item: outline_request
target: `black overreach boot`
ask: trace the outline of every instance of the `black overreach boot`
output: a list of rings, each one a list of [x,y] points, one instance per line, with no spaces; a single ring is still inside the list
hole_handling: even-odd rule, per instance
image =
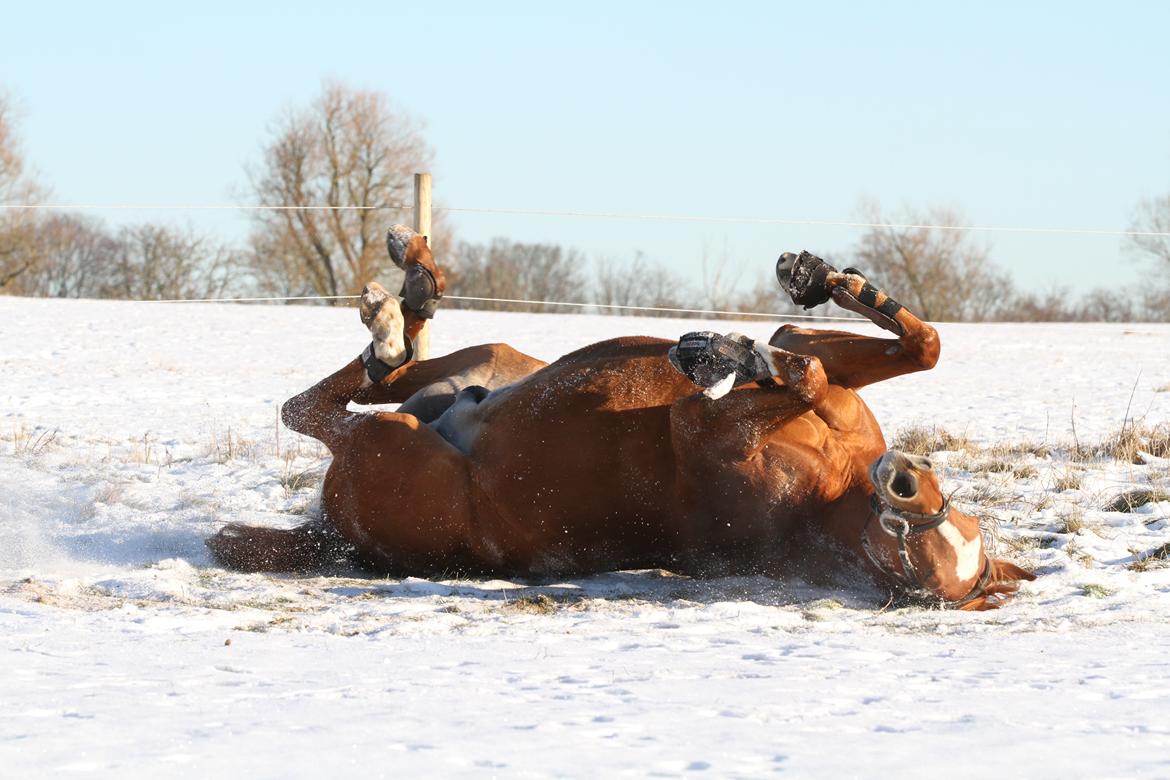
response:
[[[712,332],[702,331],[689,333],[681,337],[677,346],[671,348],[668,355],[672,365],[697,385],[706,388],[714,386],[731,374],[735,375],[735,386],[772,376],[763,358],[755,349],[755,342],[747,336],[734,333],[723,335]]]
[[[808,310],[828,301],[831,295],[826,282],[828,274],[837,270],[820,258],[806,251],[801,251],[799,255],[789,252],[783,253],[777,261],[776,274],[781,287],[790,295],[793,302]]]

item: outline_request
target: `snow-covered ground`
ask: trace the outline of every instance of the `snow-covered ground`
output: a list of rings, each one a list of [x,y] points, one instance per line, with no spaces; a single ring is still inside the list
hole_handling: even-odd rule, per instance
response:
[[[1004,610],[972,615],[917,607],[884,608],[884,592],[830,590],[757,578],[697,582],[659,572],[626,572],[537,587],[520,582],[243,575],[213,567],[202,541],[228,520],[291,525],[311,511],[325,453],[318,445],[277,426],[278,404],[356,356],[368,337],[353,310],[0,299],[0,777],[30,777],[61,771],[149,777],[229,772],[234,776],[744,776],[1170,776],[1170,566],[1144,555],[1170,542],[1170,501],[1154,500],[1126,513],[1103,509],[1118,494],[1136,489],[1170,492],[1170,460],[1073,457],[1069,443],[1094,444],[1137,417],[1147,427],[1170,422],[1170,326],[980,325],[942,327],[943,360],[934,371],[877,385],[864,393],[889,436],[927,422],[973,442],[937,456],[957,501],[1000,523],[1000,554],[1031,566],[1042,576]],[[634,333],[670,336],[705,327],[766,337],[775,324],[442,311],[433,338],[436,353],[496,339],[547,359],[601,338]]]

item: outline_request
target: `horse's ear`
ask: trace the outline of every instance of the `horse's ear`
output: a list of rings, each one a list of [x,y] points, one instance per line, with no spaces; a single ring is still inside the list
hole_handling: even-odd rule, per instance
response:
[[[1036,580],[1036,575],[1004,559],[992,559],[992,582],[1006,582],[1022,580],[1031,581]]]

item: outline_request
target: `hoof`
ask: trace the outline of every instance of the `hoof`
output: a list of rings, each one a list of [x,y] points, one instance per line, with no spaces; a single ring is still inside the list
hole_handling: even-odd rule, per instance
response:
[[[401,365],[410,356],[404,335],[404,321],[400,301],[377,282],[371,282],[364,289],[359,302],[359,311],[362,322],[370,331],[372,338],[372,354],[390,367]]]
[[[755,349],[755,342],[746,336],[732,333],[725,336],[711,332],[694,332],[683,336],[676,347],[671,348],[668,356],[673,366],[697,385],[706,388],[716,387],[730,375],[734,375],[733,383],[737,385],[767,377],[771,375],[763,359]]]
[[[789,252],[782,254],[777,262],[776,272],[778,281],[795,303],[809,309],[829,301],[830,291],[827,284],[827,277],[836,270],[825,261],[803,250],[799,255]]]
[[[386,240],[389,257],[399,269],[404,269],[407,249],[410,242],[417,234],[414,230],[402,225],[394,225],[387,231]]]
[[[379,315],[387,301],[394,298],[385,288],[376,282],[371,282],[363,288],[359,304],[359,312],[362,323],[369,328]]]

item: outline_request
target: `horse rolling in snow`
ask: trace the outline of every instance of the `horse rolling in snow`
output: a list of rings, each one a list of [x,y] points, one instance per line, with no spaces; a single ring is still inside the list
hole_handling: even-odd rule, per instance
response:
[[[384,573],[424,575],[445,572],[543,578],[636,568],[662,568],[699,577],[738,573],[823,575],[859,564],[876,580],[963,610],[1001,607],[1032,574],[1007,561],[988,557],[978,521],[949,504],[927,458],[887,450],[881,430],[857,391],[869,384],[935,366],[939,353],[939,336],[932,328],[852,269],[840,273],[814,255],[785,253],[777,265],[778,280],[796,303],[810,307],[829,301],[863,315],[896,337],[885,339],[783,325],[766,345],[738,334],[690,333],[676,342],[644,337],[619,338],[583,348],[548,365],[501,344],[474,347],[426,361],[413,361],[411,341],[435,310],[446,283],[423,237],[397,226],[387,235],[391,257],[407,272],[401,301],[373,283],[364,291],[359,312],[374,339],[362,356],[284,405],[282,416],[287,427],[322,441],[334,455],[322,487],[322,519],[288,531],[230,524],[207,542],[225,565],[246,570],[312,570],[343,556]],[[348,404],[403,403],[396,412],[354,412]]]

